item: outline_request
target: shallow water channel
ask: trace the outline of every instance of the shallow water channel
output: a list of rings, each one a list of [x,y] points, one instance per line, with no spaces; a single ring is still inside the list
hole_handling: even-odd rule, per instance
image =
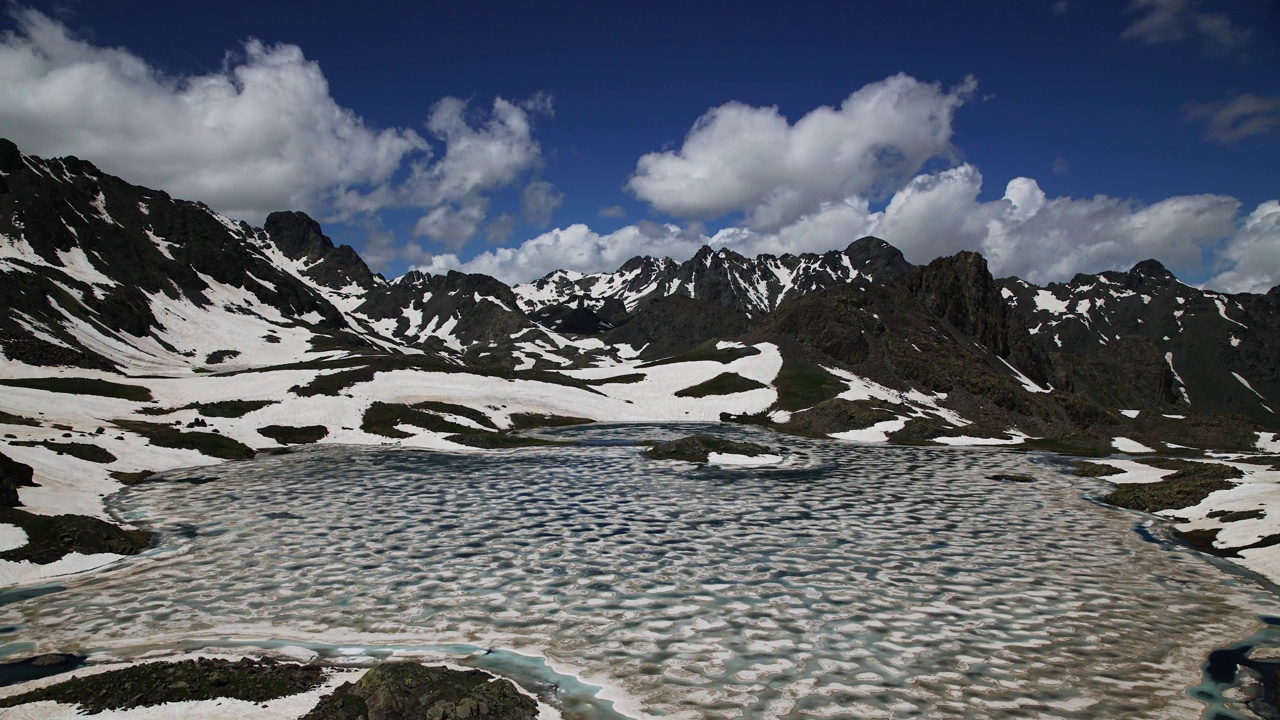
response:
[[[508,675],[557,704],[570,718],[1246,718],[1229,685],[1202,668],[1211,652],[1237,643],[1278,644],[1263,618],[1276,612],[1276,598],[1251,579],[1166,540],[1158,524],[1087,500],[1105,485],[1064,475],[1060,458],[987,449],[876,447],[790,438],[739,427],[700,428],[781,448],[787,461],[769,468],[713,467],[650,460],[618,441],[676,437],[699,427],[634,425],[590,425],[546,434],[590,443],[483,455],[334,447],[168,474],[166,481],[133,487],[113,499],[116,513],[162,532],[162,546],[109,572],[0,606],[0,654],[85,650],[132,658],[155,650],[300,646],[337,660],[435,652]],[[1014,484],[991,475],[1030,473],[1037,481]]]

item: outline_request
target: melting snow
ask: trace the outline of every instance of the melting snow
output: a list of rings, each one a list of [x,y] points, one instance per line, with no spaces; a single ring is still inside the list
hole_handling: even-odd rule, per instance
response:
[[[867,428],[829,434],[831,438],[867,443],[883,443],[888,441],[888,435],[904,428],[909,418],[904,416],[893,419],[879,422]]]
[[[1266,398],[1255,390],[1247,380],[1237,373],[1233,372],[1230,373],[1243,385],[1261,399],[1265,400]]]
[[[1112,442],[1112,446],[1117,450],[1124,453],[1147,453],[1154,452],[1154,450],[1136,441],[1123,437],[1115,437]]]
[[[1067,301],[1058,299],[1051,291],[1042,289],[1038,291],[1034,299],[1037,309],[1049,312],[1056,315],[1063,314],[1068,311]]]
[[[1229,317],[1226,313],[1226,304],[1223,298],[1214,295],[1214,301],[1217,307],[1219,313],[1222,318],[1243,327],[1247,328],[1247,326]],[[1233,346],[1234,344],[1234,337],[1233,339]]]
[[[1136,418],[1140,414],[1140,410],[1120,410],[1119,412],[1123,415],[1129,418]]]

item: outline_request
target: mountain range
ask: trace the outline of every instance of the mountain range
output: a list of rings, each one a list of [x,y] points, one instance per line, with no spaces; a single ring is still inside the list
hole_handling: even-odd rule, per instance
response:
[[[451,449],[516,447],[545,441],[514,430],[592,421],[748,422],[792,434],[867,442],[1010,446],[1088,454],[1280,451],[1280,287],[1264,295],[1216,293],[1184,284],[1154,260],[1041,288],[1016,278],[994,279],[981,255],[967,251],[915,266],[886,241],[868,236],[823,254],[746,256],[705,246],[687,261],[637,256],[612,273],[557,272],[515,287],[479,274],[410,272],[391,281],[372,271],[350,246],[334,244],[315,220],[300,212],[273,212],[260,229],[158,190],[138,187],[75,158],[41,159],[0,143],[0,435],[0,511],[4,522],[61,542],[0,551],[0,585],[64,570],[67,553],[124,553],[140,542],[108,525],[102,498],[157,471],[216,463],[316,442]]]
[[[1183,284],[1155,260],[1040,288],[1017,278],[993,279],[980,256],[965,253],[916,267],[885,241],[868,237],[822,254],[745,257],[727,249],[704,247],[687,261],[634,257],[614,272],[585,275],[564,270],[513,288],[484,275],[408,273],[390,282],[372,271],[349,245],[334,246],[317,222],[300,212],[274,212],[260,229],[226,218],[202,205],[130,184],[76,158],[41,160],[4,141],[0,143],[0,298],[9,310],[0,321],[0,345],[6,358],[32,366],[68,366],[112,372],[218,372],[340,356],[425,356],[458,369],[486,372],[552,371],[677,355],[716,341],[756,338],[775,340],[793,365],[834,365],[897,391],[974,392],[959,378],[936,376],[941,366],[959,357],[990,382],[1012,383],[1025,393],[1052,389],[1082,397],[1106,409],[1240,415],[1271,429],[1280,392],[1280,286],[1265,295],[1215,293]],[[951,359],[925,362],[923,343]]]

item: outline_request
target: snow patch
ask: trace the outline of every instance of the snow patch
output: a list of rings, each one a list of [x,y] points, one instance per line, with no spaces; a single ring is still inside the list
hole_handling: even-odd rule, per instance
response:
[[[1154,452],[1154,450],[1136,441],[1123,437],[1117,437],[1112,439],[1112,446],[1117,450],[1124,453],[1147,453]]]
[[[1034,298],[1035,304],[1038,310],[1050,312],[1052,314],[1059,315],[1067,313],[1068,309],[1068,305],[1067,301],[1058,299],[1051,291],[1042,289],[1038,291]]]
[[[750,456],[728,453],[721,453],[711,452],[708,457],[708,462],[712,464],[736,466],[754,466],[771,465],[781,463],[783,459],[781,455],[767,454],[756,456]]]
[[[1265,400],[1266,398],[1256,391],[1247,380],[1236,372],[1232,371],[1231,374],[1243,385],[1261,399]]]
[[[1278,438],[1278,433],[1272,432],[1258,432],[1257,437],[1256,446],[1259,451],[1267,453],[1280,453],[1280,438]]]
[[[831,434],[828,436],[836,439],[847,440],[864,443],[884,443],[888,441],[888,435],[903,429],[910,418],[901,416],[891,420],[881,421],[867,428]]]
[[[16,549],[28,544],[29,539],[25,531],[19,527],[8,524],[0,524],[0,552]]]
[[[104,553],[85,555],[73,552],[51,563],[41,565],[26,561],[16,562],[0,560],[0,587],[10,587],[28,584],[46,579],[77,574],[100,568],[123,559],[123,555]]]
[[[1136,418],[1140,414],[1140,410],[1119,410],[1120,414],[1132,419],[1132,418]]]

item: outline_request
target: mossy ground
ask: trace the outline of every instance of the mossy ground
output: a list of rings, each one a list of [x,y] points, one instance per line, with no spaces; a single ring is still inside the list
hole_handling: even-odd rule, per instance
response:
[[[255,455],[253,449],[235,440],[216,433],[196,432],[186,432],[168,425],[139,421],[118,419],[113,421],[116,426],[147,438],[151,444],[163,447],[194,450],[211,457],[230,460],[251,458]]]
[[[675,356],[664,358],[639,365],[638,368],[649,368],[664,365],[685,362],[710,361],[727,364],[741,358],[757,355],[761,352],[757,348],[750,346],[732,347],[720,349],[712,347],[695,349]]]
[[[10,443],[16,446],[42,446],[60,455],[65,454],[90,462],[105,464],[115,462],[117,458],[107,450],[99,446],[87,443],[70,442],[47,441],[17,442]]]
[[[308,444],[317,442],[327,436],[328,432],[326,427],[321,425],[305,426],[293,426],[271,425],[258,428],[257,433],[274,440],[281,445],[294,444]]]
[[[11,707],[46,700],[76,705],[87,714],[160,705],[165,703],[222,698],[231,698],[259,703],[308,691],[318,687],[324,681],[324,670],[318,666],[278,663],[271,660],[230,660],[203,658],[172,663],[152,662],[74,679],[0,700],[0,707]]]
[[[458,670],[436,666],[424,666],[412,663],[385,663],[367,671],[356,683],[345,683],[321,700],[302,720],[364,720],[368,718],[389,720],[532,720],[540,715],[535,701],[519,692],[509,680],[498,679],[480,670]]]
[[[1153,458],[1144,460],[1145,464],[1177,471],[1157,482],[1125,484],[1103,498],[1104,502],[1115,506],[1152,513],[1170,509],[1178,509],[1197,505],[1213,492],[1228,489],[1235,485],[1227,480],[1242,477],[1241,471],[1233,467],[1216,463],[1169,459]]]
[[[138,402],[150,402],[154,399],[149,389],[141,386],[118,383],[97,379],[65,377],[52,377],[50,378],[32,378],[0,379],[0,385],[37,389],[53,392],[77,395],[91,395],[123,399]]]
[[[527,413],[514,413],[509,416],[514,430],[526,429],[570,426],[594,423],[594,420],[587,418],[549,414]]]
[[[788,358],[784,360],[782,367],[774,381],[774,385],[778,393],[777,408],[790,411],[796,411],[813,407],[823,402],[834,398],[846,389],[846,384],[816,364],[801,360]]]
[[[737,374],[725,372],[718,375],[711,379],[676,392],[674,396],[699,398],[711,396],[727,395],[769,387],[764,384]]]
[[[14,562],[27,561],[37,564],[48,564],[72,552],[84,554],[109,553],[132,555],[147,547],[150,541],[150,534],[144,531],[128,531],[96,518],[74,515],[35,515],[19,509],[3,508],[0,512],[0,523],[14,525],[22,529],[27,534],[28,542],[23,546],[0,553],[0,559]]]

